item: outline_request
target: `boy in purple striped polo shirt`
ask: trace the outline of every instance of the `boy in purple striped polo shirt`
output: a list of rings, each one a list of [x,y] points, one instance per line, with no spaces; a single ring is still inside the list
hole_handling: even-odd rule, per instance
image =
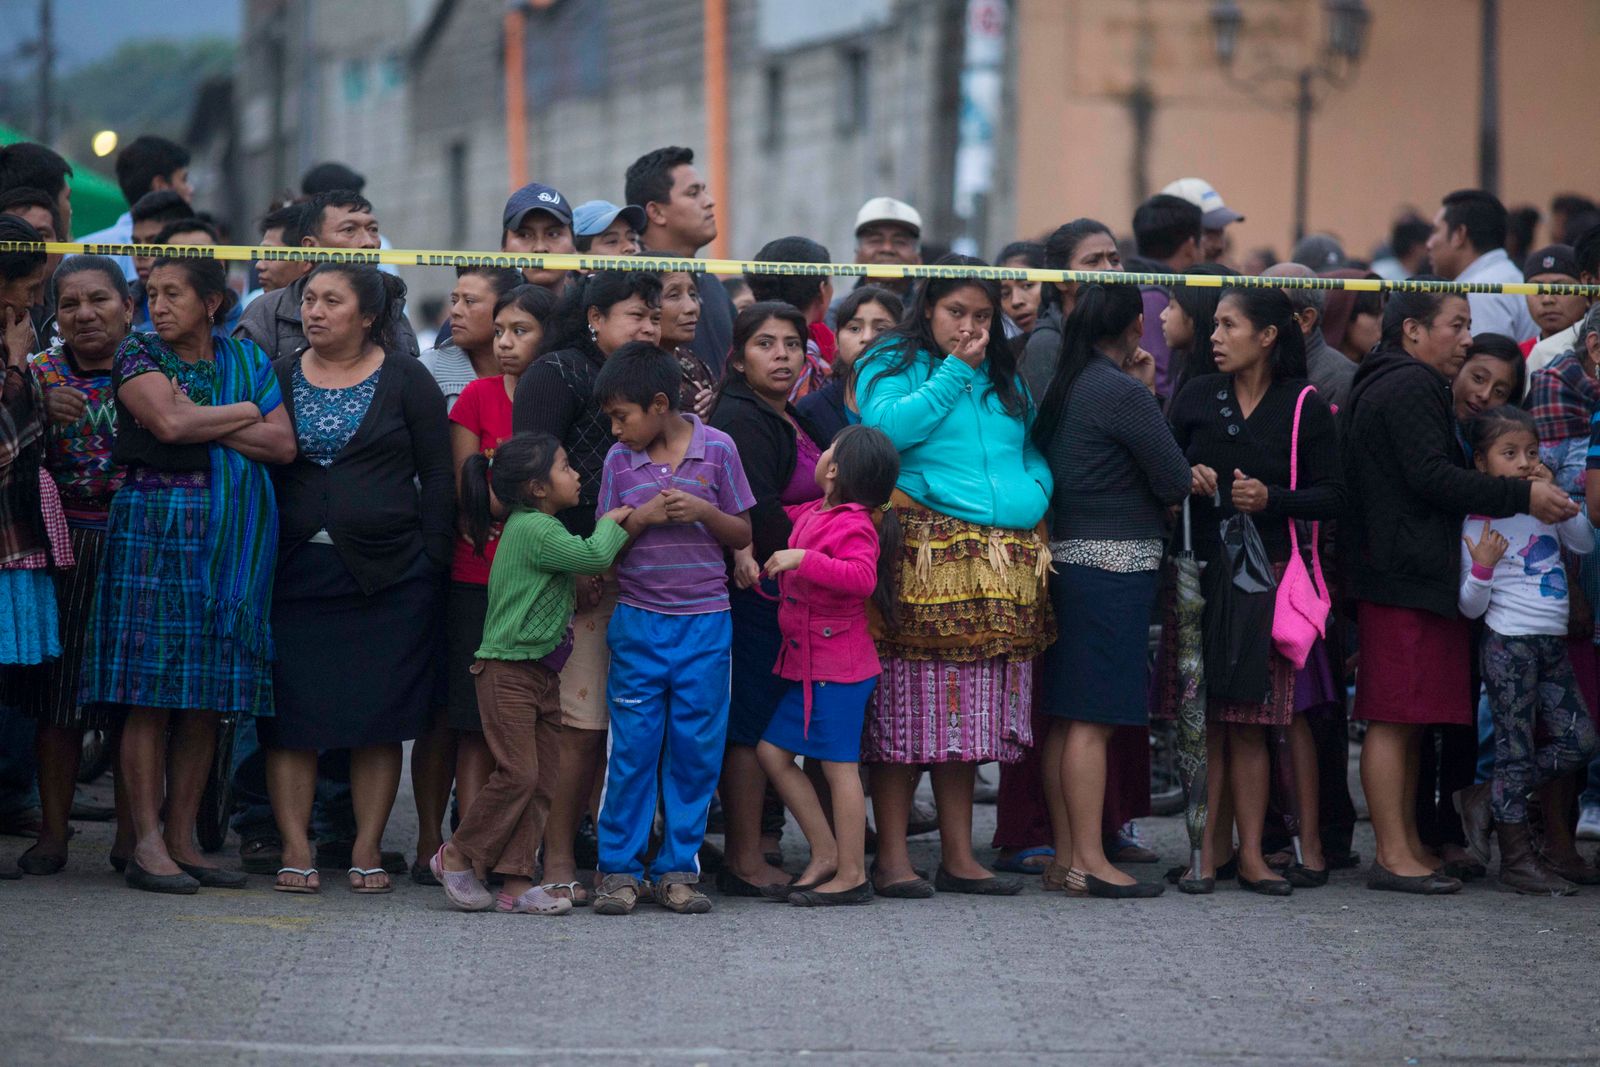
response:
[[[624,526],[634,538],[618,563],[619,602],[606,631],[611,657],[607,688],[611,735],[606,786],[598,826],[600,887],[593,906],[598,914],[628,914],[636,901],[659,788],[664,804],[666,833],[652,864],[658,902],[677,912],[708,912],[712,902],[695,888],[709,804],[720,774],[730,700],[731,629],[724,550],[746,547],[752,538],[747,512],[755,503],[731,438],[676,410],[680,372],[675,358],[649,342],[630,342],[609,356],[596,379],[593,395],[618,437],[603,466],[598,515],[624,503],[635,508]]]

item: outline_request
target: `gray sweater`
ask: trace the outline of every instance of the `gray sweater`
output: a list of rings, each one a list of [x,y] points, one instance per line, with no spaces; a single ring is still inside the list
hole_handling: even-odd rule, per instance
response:
[[[1079,374],[1045,454],[1054,478],[1051,539],[1140,540],[1163,538],[1164,508],[1181,502],[1190,492],[1190,467],[1150,390],[1099,354]]]

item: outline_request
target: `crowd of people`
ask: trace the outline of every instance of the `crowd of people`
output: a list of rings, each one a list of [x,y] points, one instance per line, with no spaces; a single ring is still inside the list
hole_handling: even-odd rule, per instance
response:
[[[1369,888],[1438,896],[1485,876],[1497,841],[1502,886],[1565,896],[1600,880],[1574,840],[1600,837],[1600,635],[1592,480],[1600,470],[1600,304],[1583,297],[1007,281],[868,279],[847,290],[822,276],[460,267],[438,333],[414,325],[401,279],[375,267],[262,260],[241,299],[220,261],[158,254],[134,258],[0,252],[5,384],[0,431],[0,704],[33,721],[37,816],[4,796],[6,825],[37,837],[16,868],[43,877],[66,867],[82,734],[104,730],[117,748],[114,867],[132,888],[169,894],[241,886],[262,873],[283,893],[317,894],[335,868],[353,893],[386,894],[402,872],[467,911],[627,914],[644,901],[684,914],[711,910],[702,873],[723,893],[817,907],[954,894],[1015,895],[1027,879],[1072,896],[1151,898],[1166,886],[1123,869],[1157,861],[1134,821],[1149,813],[1149,722],[1205,704],[1208,826],[1203,849],[1164,881],[1200,895],[1224,881],[1273,897],[1326,885],[1331,870],[1353,867],[1348,716],[1364,727],[1359,773],[1376,837]],[[1600,216],[1564,197],[1570,239],[1510,259],[1511,215],[1488,192],[1445,195],[1430,228],[1397,224],[1388,263],[1357,263],[1327,234],[1252,267],[1268,276],[1597,283]],[[646,153],[626,171],[622,206],[530,183],[506,200],[499,246],[507,251],[693,257],[716,237],[714,200],[688,148]],[[1084,217],[999,250],[1000,266],[1230,275],[1232,209],[1204,180],[1185,178],[1137,207],[1130,241]],[[218,243],[219,227],[194,211],[182,146],[143,136],[116,161],[129,213],[90,241],[148,246]],[[373,249],[384,241],[360,174],[326,163],[260,219],[259,244]],[[0,148],[0,242],[70,234],[70,167],[47,147]],[[878,196],[856,215],[857,263],[982,267],[967,255],[932,256],[912,205]],[[241,871],[217,866],[198,849],[194,829],[220,729],[232,731]],[[1203,563],[1199,658],[1183,654],[1171,560],[1183,546]],[[419,833],[412,858],[382,849],[408,742]],[[977,768],[1000,764],[994,864],[973,848]],[[756,262],[827,264],[830,250],[800,234],[765,243]],[[784,868],[785,810],[807,838],[805,867]],[[915,868],[909,838],[937,830],[938,870]],[[928,773],[936,811],[915,803]]]

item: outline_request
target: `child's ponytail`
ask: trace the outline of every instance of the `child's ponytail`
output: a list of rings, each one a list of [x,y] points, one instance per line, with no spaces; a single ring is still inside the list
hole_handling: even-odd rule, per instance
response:
[[[899,455],[890,439],[876,428],[852,424],[835,435],[832,445],[837,473],[835,489],[839,503],[854,503],[873,510],[879,536],[878,579],[873,595],[873,601],[887,627],[892,630],[898,626],[898,592],[896,585],[899,559],[903,544],[903,531],[890,502],[899,475]]]
[[[533,485],[547,485],[557,456],[563,446],[550,434],[523,432],[501,443],[491,458],[482,454],[470,455],[462,465],[458,497],[468,536],[478,557],[484,556],[492,527],[497,519],[496,504],[507,511],[521,508],[536,509],[540,500],[532,491]]]
[[[898,629],[898,591],[896,587],[896,579],[900,554],[903,546],[903,532],[896,513],[892,507],[884,505],[878,515],[878,529],[880,548],[877,565],[877,582],[873,595],[873,601],[879,612],[886,628],[891,631]]]
[[[468,537],[473,545],[475,555],[483,559],[494,517],[492,512],[493,494],[490,485],[491,462],[484,454],[473,454],[464,461],[459,478],[459,504]]]

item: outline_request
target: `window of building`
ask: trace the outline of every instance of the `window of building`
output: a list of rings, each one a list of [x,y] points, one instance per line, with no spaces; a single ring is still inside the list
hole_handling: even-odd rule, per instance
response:
[[[345,101],[351,104],[359,103],[366,95],[368,90],[368,65],[365,58],[351,58],[343,63],[341,82]]]
[[[450,248],[460,248],[467,247],[469,227],[468,212],[468,145],[463,140],[451,143],[448,149],[448,178],[450,222]]]
[[[870,117],[870,73],[868,63],[868,53],[864,48],[853,46],[841,49],[839,55],[841,67],[839,90],[835,95],[837,132],[842,139],[865,131]]]
[[[784,69],[775,63],[767,67],[765,73],[764,115],[762,130],[762,141],[764,149],[770,152],[782,147],[784,133],[783,124],[784,101]]]

